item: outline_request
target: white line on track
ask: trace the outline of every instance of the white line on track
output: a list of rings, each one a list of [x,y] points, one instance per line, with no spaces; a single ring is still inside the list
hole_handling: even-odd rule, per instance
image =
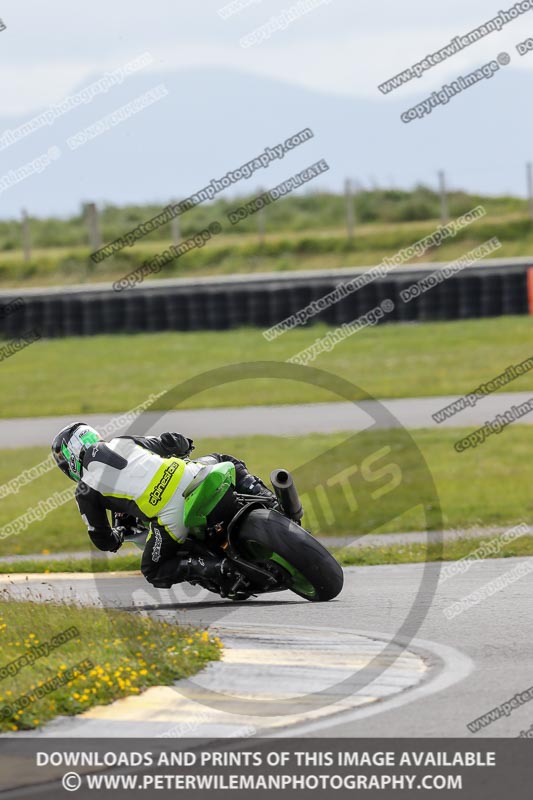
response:
[[[427,640],[415,638],[405,643],[400,639],[394,640],[409,646],[410,650],[434,657],[438,662],[428,673],[428,677],[416,687],[405,691],[390,698],[359,708],[331,715],[327,718],[290,727],[276,733],[271,734],[272,738],[313,734],[321,730],[352,722],[398,708],[402,706],[422,699],[444,690],[468,677],[475,668],[474,662],[466,655],[452,647]],[[352,632],[362,635],[384,639],[391,638],[387,634],[357,630]]]

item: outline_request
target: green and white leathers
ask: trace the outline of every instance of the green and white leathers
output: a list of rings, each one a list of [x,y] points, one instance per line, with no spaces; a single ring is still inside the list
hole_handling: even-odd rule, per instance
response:
[[[84,456],[82,481],[104,497],[121,499],[127,502],[128,511],[135,516],[155,520],[162,525],[177,542],[184,542],[189,531],[184,522],[185,500],[182,493],[205,465],[175,457],[163,458],[149,451],[127,438],[116,438],[106,442],[100,442],[88,448]]]

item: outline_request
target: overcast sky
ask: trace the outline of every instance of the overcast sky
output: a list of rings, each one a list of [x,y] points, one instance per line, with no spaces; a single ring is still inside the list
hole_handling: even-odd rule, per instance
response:
[[[167,202],[170,197],[183,196],[297,130],[312,126],[316,137],[287,162],[279,161],[248,184],[229,188],[228,192],[253,191],[286,178],[289,173],[327,155],[331,169],[313,183],[313,189],[340,191],[348,175],[362,186],[412,187],[418,183],[434,186],[440,169],[445,169],[449,188],[484,193],[526,195],[526,162],[533,161],[533,115],[529,87],[533,64],[533,51],[521,57],[515,47],[533,34],[533,9],[386,96],[377,86],[513,6],[514,0],[252,0],[233,0],[247,6],[230,15],[218,13],[232,0],[95,0],[77,3],[70,0],[2,0],[0,14],[5,30],[0,30],[0,136],[97,79],[148,52],[153,62],[119,86],[72,110],[12,145],[0,148],[0,179],[57,146],[62,154],[44,169],[0,188],[0,216],[17,216],[23,206],[36,214],[71,213],[86,199],[116,203]],[[507,53],[512,59],[492,81],[484,80],[422,118],[406,124],[400,115],[448,83]],[[170,88],[164,99],[72,152],[66,144],[69,137],[162,82]],[[245,48],[241,40],[288,9],[309,8],[283,30],[275,30],[267,40]]]
[[[225,66],[337,94],[378,97],[377,85],[447,43],[453,37],[467,32],[513,4],[507,0],[401,0],[325,0],[284,30],[275,32],[269,40],[244,50],[239,44],[239,39],[292,5],[297,0],[259,0],[225,20],[217,12],[227,0],[204,0],[194,3],[177,0],[93,0],[81,3],[70,0],[3,0],[0,15],[8,29],[0,33],[2,114],[24,114],[58,101],[87,78],[116,67],[146,50],[154,55],[154,71],[203,66]],[[533,10],[520,18],[399,90],[395,95],[424,96],[449,78],[492,59],[502,50],[513,54],[513,68],[533,70],[533,53],[520,59],[514,45],[533,34]]]

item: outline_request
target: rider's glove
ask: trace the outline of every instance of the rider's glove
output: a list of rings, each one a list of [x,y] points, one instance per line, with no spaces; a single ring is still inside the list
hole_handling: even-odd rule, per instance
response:
[[[122,526],[114,527],[111,531],[112,535],[116,542],[116,547],[110,548],[110,552],[114,553],[118,551],[124,542],[124,538],[126,533],[126,528]]]
[[[178,433],[165,432],[159,437],[164,448],[168,451],[169,455],[175,455],[181,457],[188,456],[194,448],[193,440]]]
[[[127,535],[128,534],[132,534],[134,530],[138,523],[138,521],[136,517],[125,512],[119,512],[116,511],[112,512],[113,520],[112,524],[113,528],[124,528]]]

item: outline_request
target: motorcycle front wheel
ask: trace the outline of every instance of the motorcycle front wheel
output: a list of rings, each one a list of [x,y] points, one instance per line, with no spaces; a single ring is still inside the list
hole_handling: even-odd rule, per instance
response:
[[[303,528],[276,511],[265,509],[255,509],[246,515],[236,531],[232,535],[232,544],[243,557],[254,563],[266,565],[270,563],[282,568],[287,575],[287,583],[290,590],[309,601],[318,602],[328,601],[336,597],[342,589],[344,578],[342,568],[324,546]]]

